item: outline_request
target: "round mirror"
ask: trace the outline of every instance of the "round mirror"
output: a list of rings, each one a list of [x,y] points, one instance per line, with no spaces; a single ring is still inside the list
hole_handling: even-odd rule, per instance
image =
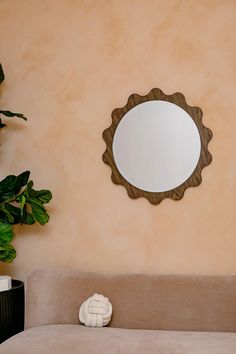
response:
[[[196,168],[200,156],[201,144],[200,136],[196,125],[189,114],[177,105],[169,102],[158,100],[160,101],[151,101],[140,104],[128,111],[118,125],[114,136],[112,148],[115,162],[119,171],[126,180],[136,187],[148,192],[162,192],[170,190],[180,185],[188,179]]]
[[[212,131],[203,125],[202,120],[203,113],[199,107],[193,107],[188,105],[183,94],[177,92],[171,95],[167,95],[157,88],[153,88],[147,95],[141,96],[137,94],[132,94],[124,107],[113,110],[112,115],[112,124],[102,133],[107,146],[103,156],[103,161],[111,167],[112,173],[111,178],[114,183],[123,185],[131,198],[145,197],[153,204],[159,204],[164,198],[171,198],[175,200],[181,199],[188,187],[198,186],[202,180],[201,172],[204,167],[211,163],[212,157],[208,149],[208,144],[212,137]]]

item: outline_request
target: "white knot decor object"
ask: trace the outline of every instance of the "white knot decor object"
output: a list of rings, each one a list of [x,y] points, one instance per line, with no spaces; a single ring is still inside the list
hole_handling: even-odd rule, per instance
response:
[[[81,323],[85,324],[85,326],[92,327],[101,327],[105,326],[110,322],[112,313],[112,306],[108,298],[103,296],[104,295],[97,294],[95,293],[94,295],[90,297],[85,301],[82,304],[79,311],[79,319]]]

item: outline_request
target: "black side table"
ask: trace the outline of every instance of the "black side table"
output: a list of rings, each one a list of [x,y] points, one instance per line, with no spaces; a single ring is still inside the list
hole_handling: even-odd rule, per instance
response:
[[[19,280],[12,280],[12,289],[0,292],[0,343],[1,343],[12,336],[24,330],[24,283]]]

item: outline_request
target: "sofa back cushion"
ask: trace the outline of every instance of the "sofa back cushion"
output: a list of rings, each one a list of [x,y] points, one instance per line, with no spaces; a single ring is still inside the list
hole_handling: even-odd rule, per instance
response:
[[[236,276],[209,276],[187,275],[137,275],[133,274],[123,275],[89,273],[62,269],[39,269],[32,272],[27,279],[26,306],[26,327],[54,324],[79,324],[78,314],[81,303],[94,293],[101,293],[109,298],[113,306],[113,313],[112,320],[109,325],[113,327],[141,329],[146,329],[196,331],[213,331],[236,332]]]

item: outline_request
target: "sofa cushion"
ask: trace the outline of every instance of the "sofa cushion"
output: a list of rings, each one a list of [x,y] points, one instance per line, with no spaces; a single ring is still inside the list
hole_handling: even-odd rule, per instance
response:
[[[89,328],[77,325],[50,325],[48,326],[34,327],[18,334],[0,345],[0,354],[7,354],[87,354],[140,354],[191,354],[236,354],[236,333],[196,332],[157,331],[153,330],[141,330],[109,328]]]

